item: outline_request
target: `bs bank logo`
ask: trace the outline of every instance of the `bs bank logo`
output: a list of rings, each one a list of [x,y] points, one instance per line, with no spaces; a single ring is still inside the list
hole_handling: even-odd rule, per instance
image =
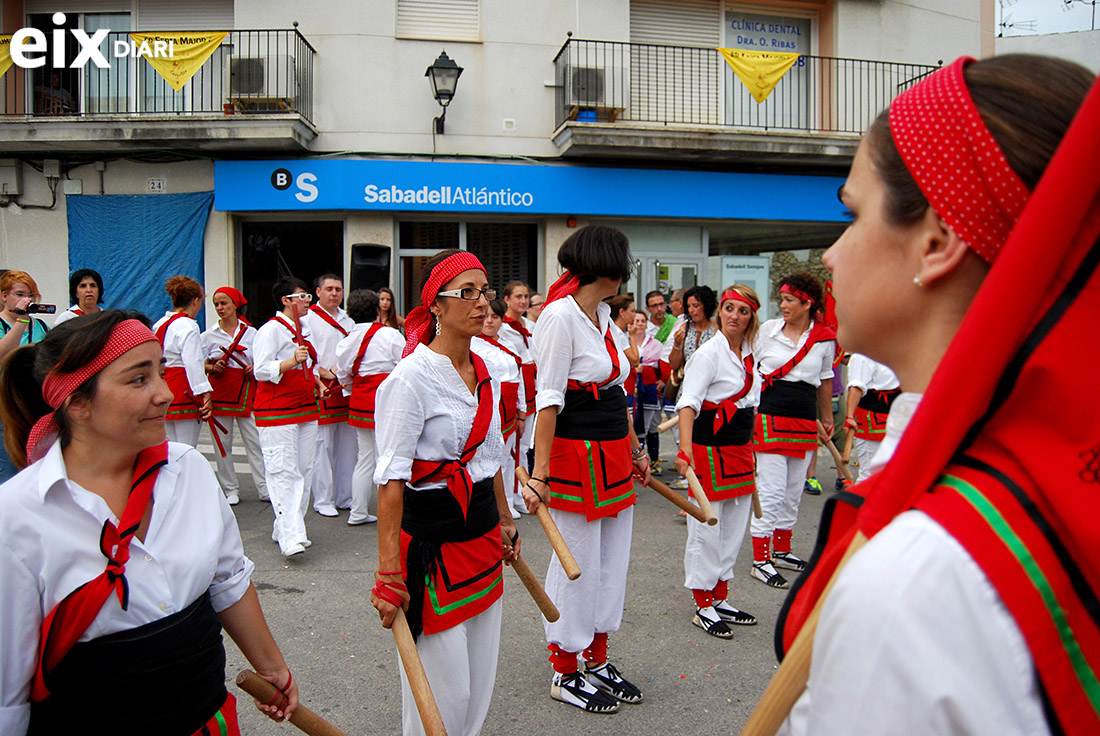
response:
[[[116,39],[107,49],[103,46],[111,31],[107,29],[98,29],[90,36],[81,28],[68,29],[77,43],[80,50],[70,63],[66,64],[65,28],[54,28],[48,40],[45,32],[35,28],[23,28],[12,34],[8,46],[11,59],[17,66],[27,69],[42,68],[50,58],[52,68],[81,68],[91,61],[97,68],[107,69],[111,65],[103,51],[108,50],[114,58],[139,57],[166,59],[172,58],[174,54],[174,40],[143,41],[139,44],[131,39]],[[66,21],[65,13],[57,12],[51,17],[55,26],[63,26]]]

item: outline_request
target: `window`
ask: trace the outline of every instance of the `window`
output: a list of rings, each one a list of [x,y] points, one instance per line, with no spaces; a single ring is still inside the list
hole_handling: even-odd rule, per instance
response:
[[[400,38],[465,41],[480,41],[480,0],[396,0],[396,28],[395,35]]]

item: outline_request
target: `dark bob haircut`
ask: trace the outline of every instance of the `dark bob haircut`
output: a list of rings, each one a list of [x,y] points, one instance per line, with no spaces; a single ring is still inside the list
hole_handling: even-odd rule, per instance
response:
[[[94,280],[98,288],[98,296],[97,303],[102,303],[104,294],[103,280],[101,275],[96,271],[92,269],[79,269],[74,272],[70,278],[69,286],[70,304],[77,305],[77,288],[84,279],[90,277]]]
[[[717,308],[717,294],[708,286],[703,285],[693,287],[687,290],[683,297],[685,312],[687,309],[687,299],[694,298],[700,302],[704,310],[704,315],[708,320],[712,319]]]
[[[603,277],[624,282],[628,281],[633,271],[634,264],[627,237],[620,231],[614,228],[603,226],[586,226],[573,234],[563,243],[558,253],[559,264],[579,278],[581,286],[592,283],[599,277]]]

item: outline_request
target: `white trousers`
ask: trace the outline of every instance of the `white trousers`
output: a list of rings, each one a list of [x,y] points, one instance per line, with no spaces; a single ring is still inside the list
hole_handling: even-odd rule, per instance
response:
[[[762,508],[762,519],[751,518],[751,534],[755,537],[771,537],[775,529],[793,529],[797,519],[799,506],[812,453],[807,451],[801,458],[772,453],[754,453],[756,461],[756,484]]]
[[[520,465],[527,469],[527,452],[533,445],[536,420],[538,412],[526,417],[525,430],[518,440],[519,444],[519,451]]]
[[[502,614],[502,600],[498,600],[489,609],[447,630],[429,635],[422,634],[417,641],[417,650],[448,734],[452,736],[475,736],[480,733],[490,705],[496,675]],[[402,720],[404,736],[423,736],[425,732],[403,667],[398,656],[402,694]]]
[[[295,544],[301,544],[308,540],[304,519],[309,503],[309,491],[312,478],[316,447],[317,422],[313,421],[300,424],[258,428],[264,459],[266,486],[275,515],[273,530],[273,539],[278,542],[283,553]]]
[[[177,442],[189,445],[192,447],[197,447],[201,426],[200,422],[195,419],[183,419],[179,420],[165,421],[166,434],[168,441]]]
[[[215,450],[216,476],[225,494],[239,493],[239,483],[234,465],[232,453],[234,432],[234,423],[239,428],[253,480],[261,500],[266,500],[268,496],[266,486],[264,465],[258,430],[252,417],[232,417],[224,416],[218,418],[228,432],[220,437],[226,452],[226,458]]]
[[[349,523],[363,521],[369,514],[369,504],[376,487],[373,478],[376,462],[376,448],[374,430],[362,427],[352,427],[356,431],[358,450],[358,455],[352,478],[352,496],[349,519]]]
[[[316,464],[312,485],[314,500],[314,508],[318,510],[325,508],[350,508],[352,501],[352,479],[358,455],[358,443],[356,429],[345,422],[318,426],[316,445]]]
[[[687,520],[688,535],[684,554],[685,587],[689,589],[712,590],[721,580],[731,580],[734,576],[734,568],[746,531],[752,505],[752,494],[710,503],[719,521],[715,526],[709,526],[689,516]]]
[[[515,471],[518,464],[526,468],[526,458],[520,454],[518,462],[515,456],[517,443],[519,439],[519,432],[513,432],[505,442],[505,456],[502,468],[502,476],[506,497],[510,505],[518,509],[525,508],[519,488],[515,480]]]
[[[857,437],[853,441],[853,445],[859,465],[859,474],[857,481],[861,482],[871,475],[870,470],[872,459],[881,445],[881,442],[862,439]]]
[[[616,632],[621,625],[632,534],[633,506],[619,512],[617,517],[606,517],[589,523],[583,514],[551,509],[550,513],[583,573],[575,582],[568,579],[556,554],[552,555],[544,588],[562,615],[556,623],[543,622],[547,641],[568,652],[581,652],[591,644],[596,633]]]

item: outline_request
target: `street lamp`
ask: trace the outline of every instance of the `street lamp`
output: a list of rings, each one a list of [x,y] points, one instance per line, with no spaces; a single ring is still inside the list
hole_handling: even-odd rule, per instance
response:
[[[434,129],[436,133],[443,135],[446,110],[454,95],[459,77],[464,69],[458,66],[455,61],[448,57],[444,50],[431,66],[427,68],[425,74],[430,80],[433,96],[443,109],[442,114],[434,119]]]

